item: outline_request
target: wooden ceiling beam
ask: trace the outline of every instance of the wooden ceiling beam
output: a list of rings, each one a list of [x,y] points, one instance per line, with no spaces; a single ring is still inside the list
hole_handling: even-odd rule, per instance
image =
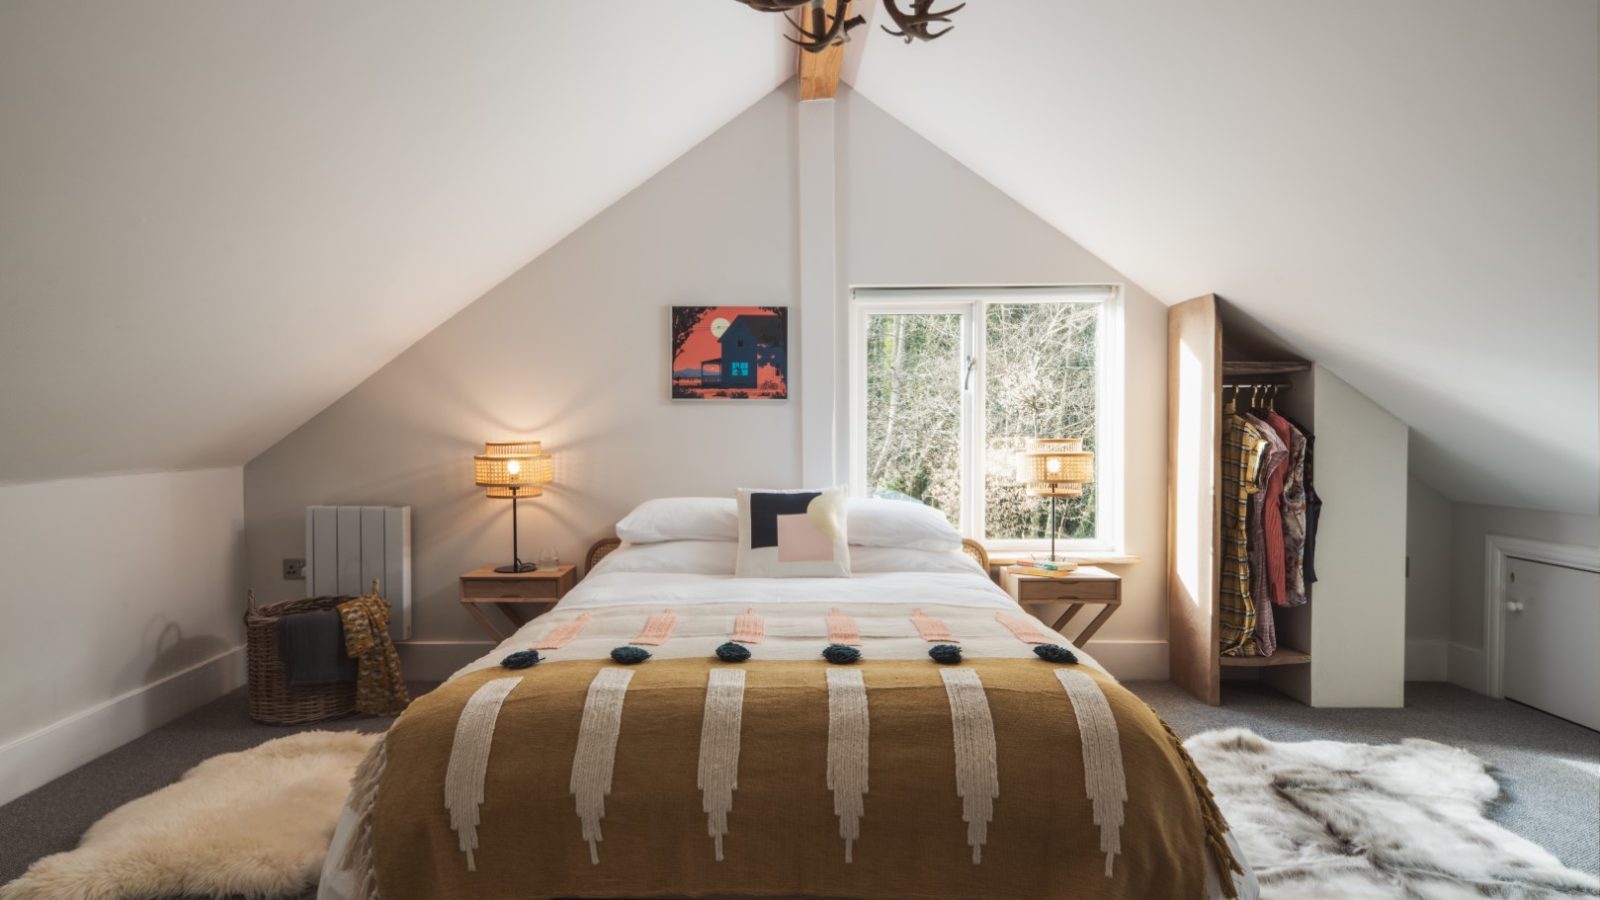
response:
[[[818,53],[810,53],[797,49],[800,84],[800,97],[802,101],[834,98],[837,93],[844,55],[845,45],[837,42]],[[844,15],[847,19],[852,15],[853,0],[845,6]]]

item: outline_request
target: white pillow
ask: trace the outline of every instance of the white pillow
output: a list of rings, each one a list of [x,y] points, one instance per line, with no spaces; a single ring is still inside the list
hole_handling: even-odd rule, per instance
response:
[[[737,501],[739,529],[736,574],[740,577],[844,577],[850,576],[850,559],[846,536],[845,496],[839,488],[819,490],[756,490],[740,488]]]
[[[700,541],[680,540],[641,544],[625,543],[605,556],[597,565],[593,573],[681,573],[730,576],[734,574],[737,545],[735,541]]]
[[[960,550],[962,537],[941,511],[913,501],[872,498],[852,498],[848,505],[848,521],[849,543],[862,546],[897,547],[933,551]]]
[[[651,499],[641,503],[616,525],[616,534],[622,541],[635,544],[680,540],[719,541],[736,541],[739,533],[738,512],[735,501],[730,498],[692,497]]]
[[[873,547],[851,545],[850,552],[852,575],[913,572],[930,573],[978,574],[985,575],[972,557],[960,550],[932,551],[899,547]]]

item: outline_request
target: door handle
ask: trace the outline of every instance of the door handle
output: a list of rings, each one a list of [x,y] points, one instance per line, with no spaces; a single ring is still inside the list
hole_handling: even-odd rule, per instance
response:
[[[1508,600],[1506,603],[1506,608],[1508,612],[1515,613],[1519,613],[1523,611],[1525,607],[1525,603],[1523,601],[1515,600]]]

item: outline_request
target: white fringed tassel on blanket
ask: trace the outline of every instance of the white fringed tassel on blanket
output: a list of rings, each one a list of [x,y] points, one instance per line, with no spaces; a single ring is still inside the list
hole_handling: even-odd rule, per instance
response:
[[[588,690],[573,761],[569,789],[576,799],[576,811],[582,823],[582,833],[590,848],[591,863],[599,864],[597,844],[602,839],[600,821],[604,816],[604,799],[610,792],[617,740],[620,730],[622,709],[628,685],[633,675],[631,669],[605,668],[597,673]]]
[[[709,674],[699,751],[697,786],[703,793],[703,810],[708,814],[708,833],[714,842],[715,860],[723,861],[723,837],[728,831],[727,819],[733,805],[733,793],[736,789],[745,673],[738,669],[714,669]]]
[[[444,801],[450,816],[451,828],[458,833],[459,848],[466,856],[468,871],[476,872],[475,851],[479,845],[477,827],[480,822],[480,809],[485,798],[484,785],[494,731],[499,711],[504,700],[524,678],[520,677],[494,679],[484,684],[468,699],[459,716],[445,776]]]
[[[957,792],[963,801],[963,820],[968,823],[968,842],[973,850],[973,864],[981,863],[982,846],[986,843],[988,822],[993,818],[993,802],[998,796],[997,753],[993,723],[983,686],[977,672],[969,668],[941,670],[951,710],[955,753]]]
[[[339,862],[340,867],[353,873],[355,884],[352,900],[379,900],[373,855],[373,816],[379,785],[386,767],[387,735],[376,742],[353,776],[351,792],[346,804],[358,817],[344,854]]]
[[[864,797],[868,789],[869,724],[867,698],[861,671],[852,669],[831,668],[826,671],[829,696],[829,719],[827,773],[827,786],[833,792],[835,812],[839,819],[839,833],[845,844],[845,862],[853,863],[853,843],[860,837],[860,820],[864,813]]]
[[[1127,790],[1118,730],[1110,706],[1099,685],[1087,674],[1078,670],[1062,668],[1055,671],[1066,691],[1074,710],[1081,736],[1087,797],[1092,803],[1094,821],[1101,827],[1100,848],[1106,854],[1105,875],[1111,878],[1115,856],[1120,852],[1120,828],[1124,822]]]

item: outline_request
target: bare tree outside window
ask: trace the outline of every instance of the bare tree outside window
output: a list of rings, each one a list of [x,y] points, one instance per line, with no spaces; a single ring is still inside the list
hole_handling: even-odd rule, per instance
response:
[[[869,493],[881,496],[906,495],[944,512],[954,524],[960,520],[960,440],[962,315],[958,313],[872,315],[867,327],[867,468]]]
[[[1083,437],[1085,450],[1095,451],[1097,400],[1096,386],[1098,305],[1066,303],[993,303],[986,306],[985,408],[986,444],[984,451],[985,538],[994,539],[1031,539],[1048,537],[1048,501],[1027,495],[1025,487],[1015,482],[1013,460],[1029,437]],[[1066,538],[1095,537],[1095,488],[1091,483],[1081,497],[1057,503],[1058,536]]]
[[[865,462],[868,493],[880,496],[908,496],[942,511],[959,527],[963,491],[962,404],[965,373],[963,336],[981,332],[983,367],[982,446],[975,449],[982,495],[970,500],[983,505],[984,539],[1037,540],[1049,537],[1048,502],[1031,496],[1014,479],[1014,457],[1030,437],[1082,437],[1088,450],[1097,451],[1097,352],[1103,307],[1100,303],[975,301],[971,312],[871,312],[865,316]],[[1057,535],[1063,539],[1097,537],[1095,485],[1088,485],[1082,497],[1057,503]]]

